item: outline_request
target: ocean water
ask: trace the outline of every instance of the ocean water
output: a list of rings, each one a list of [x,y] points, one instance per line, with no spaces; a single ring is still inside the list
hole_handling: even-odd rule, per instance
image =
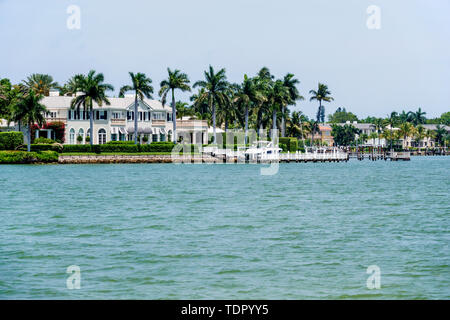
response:
[[[410,162],[352,161],[345,163],[300,163],[280,164],[278,173],[271,176],[260,175],[261,164],[201,164],[21,165],[0,165],[0,299],[392,299],[450,299],[450,293],[450,157],[414,157]],[[377,265],[380,271],[380,289],[367,289],[367,267]],[[80,268],[80,289],[68,289],[67,280],[70,275],[65,271],[74,264]]]

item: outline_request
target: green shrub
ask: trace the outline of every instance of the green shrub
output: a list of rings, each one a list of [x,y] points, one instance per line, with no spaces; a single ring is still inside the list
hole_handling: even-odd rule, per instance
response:
[[[58,143],[54,143],[52,144],[31,144],[31,150],[32,152],[49,151],[61,152],[63,147],[59,144]],[[26,146],[24,148],[26,151]]]
[[[84,145],[64,145],[63,148],[62,152],[65,153],[80,153],[87,152],[85,153],[91,152],[91,146],[88,144]]]
[[[279,143],[279,148],[281,148],[283,152],[287,152],[288,150],[288,148],[286,144],[284,143]]]
[[[0,132],[0,150],[14,150],[18,147],[23,144],[24,139],[23,138],[23,134],[24,133],[20,132],[10,131],[12,132]]]
[[[100,148],[100,152],[105,153],[115,153],[113,152],[122,153],[136,153],[140,151],[139,146],[140,145],[130,144],[104,144],[99,146]]]
[[[41,137],[39,138],[34,139],[33,143],[36,144],[52,144],[56,142],[57,141],[55,141],[51,139]]]
[[[141,152],[168,152],[168,153],[172,152],[173,149],[175,145],[173,142],[152,142],[151,144],[143,145],[141,145]]]
[[[105,144],[134,144],[134,141],[110,141]]]
[[[289,137],[280,137],[279,139],[279,143],[281,144],[285,144],[287,147],[287,151],[294,152],[296,152],[298,149],[298,142],[297,138]]]
[[[43,163],[58,162],[58,153],[53,151],[32,152],[18,151],[0,151],[0,164],[17,164],[34,163],[38,162],[39,163]]]

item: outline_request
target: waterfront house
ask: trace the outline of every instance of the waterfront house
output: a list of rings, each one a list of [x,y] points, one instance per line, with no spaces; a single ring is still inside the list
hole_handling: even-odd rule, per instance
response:
[[[331,146],[333,146],[334,142],[334,139],[332,135],[331,136],[332,128],[330,125],[319,125],[319,132],[314,133],[314,141],[320,141],[322,145]]]
[[[88,144],[87,137],[92,137],[94,144],[102,144],[112,141],[134,141],[134,118],[138,118],[138,135],[140,143],[172,141],[173,129],[172,108],[156,100],[145,99],[138,104],[138,112],[135,116],[135,96],[126,96],[122,98],[108,98],[110,105],[104,104],[100,106],[94,103],[93,110],[93,135],[90,131],[89,111],[82,109],[71,109],[72,96],[59,96],[59,92],[50,92],[50,96],[44,97],[41,103],[46,106],[47,112],[45,116],[46,122],[51,124],[62,123],[64,127],[63,144]],[[177,120],[177,138],[189,135],[192,141],[202,142],[207,140],[207,128],[206,123],[181,120]],[[57,139],[56,131],[50,126],[35,129],[34,138],[41,137]],[[22,127],[22,130],[25,134],[27,129]]]

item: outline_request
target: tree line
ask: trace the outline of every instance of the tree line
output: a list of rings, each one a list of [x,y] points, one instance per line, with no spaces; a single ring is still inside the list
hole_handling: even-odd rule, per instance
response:
[[[189,116],[206,120],[213,128],[213,143],[215,143],[217,126],[223,126],[226,130],[237,128],[245,130],[245,138],[247,143],[249,128],[260,130],[264,128],[279,129],[282,137],[289,136],[305,139],[311,138],[309,143],[314,145],[314,135],[319,132],[319,123],[325,123],[325,110],[324,103],[333,101],[334,99],[327,85],[319,82],[317,88],[309,91],[309,100],[319,102],[315,119],[310,119],[300,111],[291,112],[289,108],[305,98],[301,95],[298,89],[300,82],[291,72],[278,79],[264,66],[252,77],[245,75],[241,83],[230,83],[223,68],[216,71],[211,65],[204,73],[204,79],[191,84],[188,75],[178,70],[167,69],[167,78],[160,83],[159,97],[164,105],[169,99],[174,119]],[[19,84],[14,85],[7,79],[0,79],[0,117],[14,122],[29,124],[39,124],[45,121],[43,115],[45,108],[40,102],[43,96],[48,96],[51,90],[59,90],[59,94],[73,97],[71,108],[82,109],[89,113],[91,132],[93,124],[93,104],[110,105],[107,93],[114,90],[113,86],[105,82],[104,75],[92,70],[85,75],[81,74],[75,75],[62,85],[54,81],[52,76],[44,74],[33,74]],[[128,92],[133,92],[135,99],[135,113],[139,102],[145,98],[153,99],[154,90],[151,78],[145,74],[129,72],[130,83],[121,87],[119,91],[119,97],[123,97]],[[386,118],[369,117],[361,122],[372,122],[378,128],[405,123],[410,123],[416,127],[426,122],[425,113],[420,108],[415,112],[392,113]],[[358,120],[357,116],[339,107],[334,114],[329,115],[328,120],[332,123]],[[176,101],[176,91],[192,92],[194,88],[195,92],[190,97],[189,102]],[[134,119],[134,141],[138,143],[137,117]],[[445,122],[449,120],[450,116],[448,112],[442,116]],[[412,134],[412,130],[405,127],[402,133]],[[176,121],[172,138],[176,138]],[[380,129],[386,136],[390,134]]]

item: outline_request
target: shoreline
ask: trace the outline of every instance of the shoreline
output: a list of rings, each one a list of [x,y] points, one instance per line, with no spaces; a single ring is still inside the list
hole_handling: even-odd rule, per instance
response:
[[[106,155],[99,154],[97,155],[59,155],[57,160],[43,162],[36,159],[31,159],[28,161],[21,161],[5,163],[0,163],[0,164],[36,164],[40,165],[49,164],[122,164],[153,163],[173,163],[196,164],[212,163],[219,164],[268,164],[273,162],[284,163],[292,163],[343,162],[347,162],[350,160],[363,161],[360,159],[350,157],[346,159],[311,159],[307,160],[283,159],[279,159],[276,161],[267,160],[259,161],[239,161],[235,158],[222,159],[208,155],[198,156],[200,155],[184,156],[180,156],[175,159],[174,160],[172,155],[168,154],[151,155],[147,154],[143,155],[136,154]],[[433,157],[446,156],[444,155],[417,155],[411,154],[411,158],[418,157]],[[386,159],[378,159],[377,161],[391,161]],[[367,158],[365,160],[375,161]],[[398,161],[399,160],[393,159],[392,161]],[[406,160],[410,159],[402,159]]]

